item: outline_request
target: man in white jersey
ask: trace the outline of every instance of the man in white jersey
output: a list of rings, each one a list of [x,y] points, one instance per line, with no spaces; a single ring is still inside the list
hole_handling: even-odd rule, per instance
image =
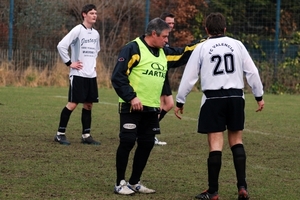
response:
[[[100,50],[100,37],[98,31],[91,26],[96,22],[97,16],[96,6],[92,4],[87,4],[82,9],[81,14],[83,18],[83,23],[76,26],[60,41],[57,47],[59,53],[63,61],[70,69],[69,78],[70,84],[67,105],[63,108],[61,112],[59,126],[56,134],[54,138],[55,141],[61,144],[70,145],[70,142],[66,139],[65,133],[70,116],[72,112],[77,106],[79,103],[83,103],[81,118],[82,126],[82,133],[81,142],[84,144],[100,145],[100,143],[94,140],[90,133],[91,125],[91,111],[94,102],[98,102],[97,74],[96,73],[96,60],[98,53]],[[70,47],[71,51],[71,56],[70,58],[68,51]]]
[[[238,196],[238,200],[249,199],[246,180],[246,156],[242,140],[242,131],[244,128],[244,109],[245,103],[243,90],[244,86],[243,77],[244,73],[251,88],[258,105],[256,112],[260,111],[264,108],[263,91],[263,86],[258,71],[245,46],[239,41],[229,37],[225,36],[226,26],[226,22],[224,16],[219,13],[211,13],[206,19],[206,25],[205,29],[208,35],[208,39],[197,46],[193,52],[185,68],[176,99],[175,115],[180,119],[181,117],[179,113],[183,114],[183,106],[186,101],[186,97],[200,76],[201,82],[201,88],[203,92],[201,107],[198,123],[198,133],[207,134],[209,146],[209,156],[207,160],[208,174],[208,189],[196,196],[195,199],[210,200],[215,200],[219,199],[218,191],[219,187],[218,179],[221,166],[221,161],[223,145],[223,133],[227,128],[228,132],[228,141],[232,152],[237,181]]]

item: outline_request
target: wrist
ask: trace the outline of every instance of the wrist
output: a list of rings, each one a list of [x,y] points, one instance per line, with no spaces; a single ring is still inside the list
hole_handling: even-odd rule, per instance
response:
[[[66,66],[70,67],[71,63],[72,64],[71,60],[70,60],[64,64],[66,64]]]
[[[255,97],[256,101],[259,101],[257,102],[262,101],[263,97],[262,96],[260,97]]]
[[[176,106],[179,108],[182,108],[184,104],[182,103],[176,102]]]

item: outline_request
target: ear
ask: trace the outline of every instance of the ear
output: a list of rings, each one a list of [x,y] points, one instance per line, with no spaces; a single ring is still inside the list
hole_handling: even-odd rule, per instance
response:
[[[205,30],[208,35],[209,35],[209,33],[206,27],[205,26]]]
[[[152,30],[152,34],[150,35],[155,36],[157,35],[157,34],[155,30]]]

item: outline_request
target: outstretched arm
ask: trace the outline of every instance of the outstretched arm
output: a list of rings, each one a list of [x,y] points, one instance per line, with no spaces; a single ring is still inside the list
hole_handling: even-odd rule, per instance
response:
[[[168,68],[174,68],[182,66],[186,64],[193,51],[196,47],[198,44],[199,43],[194,43],[189,45],[188,45],[183,48],[175,47],[165,47],[164,50],[168,63]]]

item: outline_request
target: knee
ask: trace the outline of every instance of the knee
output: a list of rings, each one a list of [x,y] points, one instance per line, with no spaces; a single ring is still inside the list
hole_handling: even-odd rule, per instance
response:
[[[72,111],[76,108],[78,104],[73,102],[68,102],[66,106],[67,109],[71,111]]]
[[[122,150],[130,152],[133,148],[135,144],[135,142],[129,141],[122,141],[120,140],[119,148],[123,149]]]
[[[91,110],[92,109],[92,105],[94,104],[91,103],[84,103],[83,106],[83,108],[87,110]]]
[[[120,140],[120,143],[129,143],[134,145],[136,141],[136,134],[134,133],[129,132],[123,133],[125,132],[120,132],[119,136]]]
[[[154,140],[152,141],[137,141],[137,144],[139,149],[143,149],[143,151],[151,151],[154,146]]]
[[[139,138],[138,137],[137,143],[139,147],[148,149],[152,149],[154,147],[155,135],[150,134],[145,137]]]
[[[127,151],[131,151],[135,144],[135,139],[131,138],[132,137],[128,137],[122,136],[120,133],[120,141],[119,148],[123,148],[122,149]]]

